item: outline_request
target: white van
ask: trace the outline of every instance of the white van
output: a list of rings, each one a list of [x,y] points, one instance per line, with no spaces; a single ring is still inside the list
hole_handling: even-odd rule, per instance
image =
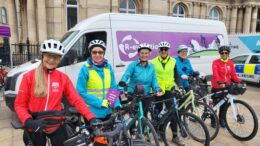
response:
[[[62,59],[59,69],[67,74],[75,85],[77,81],[77,77],[80,69],[85,62],[86,58],[90,55],[87,47],[89,42],[94,39],[100,39],[107,43],[107,48],[105,56],[112,65],[117,81],[119,81],[129,63],[137,59],[137,46],[141,43],[145,42],[150,44],[152,47],[152,52],[151,59],[158,55],[157,44],[161,41],[168,41],[171,45],[171,56],[176,56],[177,52],[176,49],[178,45],[184,44],[189,47],[189,52],[192,56],[191,61],[195,69],[206,73],[207,74],[211,74],[211,61],[216,58],[217,51],[215,50],[221,45],[228,44],[226,28],[223,22],[219,21],[196,19],[149,15],[131,14],[106,13],[84,20],[79,23],[65,34],[61,41],[64,45],[66,50],[66,54]],[[40,62],[40,60],[33,60],[11,70],[8,74],[4,95],[7,104],[13,111],[13,103],[18,91],[22,76],[25,72],[37,66]]]

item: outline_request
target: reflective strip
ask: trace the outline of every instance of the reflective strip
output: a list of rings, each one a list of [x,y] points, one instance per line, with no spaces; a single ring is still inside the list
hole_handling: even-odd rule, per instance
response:
[[[103,90],[101,89],[88,89],[87,92],[103,92]],[[108,88],[104,89],[105,92],[109,91],[108,90]]]
[[[243,73],[244,71],[244,65],[235,65],[236,73]]]
[[[254,74],[255,70],[255,68],[256,64],[246,64],[244,67],[244,74]]]
[[[260,64],[257,64],[255,67],[255,72],[253,72],[257,75],[260,75]]]

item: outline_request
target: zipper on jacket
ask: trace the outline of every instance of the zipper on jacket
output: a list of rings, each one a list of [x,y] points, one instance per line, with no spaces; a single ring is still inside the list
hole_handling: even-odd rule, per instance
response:
[[[226,81],[227,71],[227,67],[225,62],[225,83]]]
[[[48,106],[49,96],[50,80],[50,73],[48,70],[48,76],[47,89],[47,97],[45,105],[45,109],[44,110],[46,111]]]

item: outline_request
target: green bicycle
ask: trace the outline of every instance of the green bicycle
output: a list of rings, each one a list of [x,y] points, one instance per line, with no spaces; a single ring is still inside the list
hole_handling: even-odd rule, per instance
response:
[[[150,122],[145,116],[144,118],[144,113],[143,109],[142,100],[150,98],[155,96],[154,94],[146,95],[144,95],[142,91],[140,92],[141,87],[139,87],[143,85],[137,85],[137,91],[134,93],[129,94],[131,93],[126,94],[126,96],[128,100],[126,101],[121,101],[122,105],[124,106],[128,106],[129,110],[129,118],[123,121],[126,125],[126,128],[129,130],[130,134],[132,137],[132,139],[141,139],[145,141],[150,143],[151,146],[157,146],[161,145],[159,143],[158,136],[153,126]],[[130,104],[124,105],[124,103],[130,102],[128,101],[131,101]],[[138,126],[137,127],[137,128],[134,127]],[[120,85],[123,86],[125,85]],[[137,126],[136,124],[137,122]]]

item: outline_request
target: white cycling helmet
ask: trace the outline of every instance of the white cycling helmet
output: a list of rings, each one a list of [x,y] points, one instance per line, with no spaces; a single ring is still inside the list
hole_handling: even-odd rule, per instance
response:
[[[167,41],[163,41],[158,44],[158,48],[166,48],[170,49],[170,45]]]
[[[56,54],[62,56],[64,55],[65,51],[65,50],[61,42],[53,39],[48,39],[50,40],[45,40],[41,45],[40,51],[43,53],[49,53]]]
[[[188,50],[188,47],[185,45],[179,45],[177,49],[178,54],[181,50]]]
[[[151,46],[147,43],[141,43],[138,47],[138,52],[139,52],[143,49],[149,49],[147,50],[152,51]]]
[[[91,50],[96,46],[97,46],[101,47],[105,52],[106,48],[106,44],[101,40],[95,39],[97,40],[92,40],[89,44],[88,48],[90,52],[91,52]]]

